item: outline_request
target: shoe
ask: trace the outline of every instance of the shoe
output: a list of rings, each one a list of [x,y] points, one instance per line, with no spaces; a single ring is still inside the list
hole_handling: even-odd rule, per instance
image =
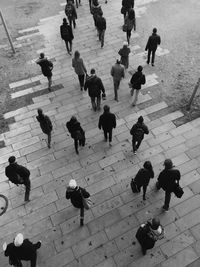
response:
[[[83,91],[83,88],[81,86],[80,90]]]
[[[51,147],[51,145],[49,143],[48,146],[49,150]]]
[[[133,154],[136,155],[136,151],[133,151]]]
[[[154,66],[154,63],[150,64],[153,66]]]
[[[68,53],[71,57],[71,52],[69,51],[68,52]]]
[[[77,150],[76,149],[76,154],[79,155],[79,151]]]
[[[136,105],[137,104],[132,104],[132,107],[135,107]]]
[[[147,61],[146,62],[149,66],[149,62]]]
[[[164,206],[162,208],[164,212],[168,212],[170,210]]]
[[[51,88],[49,86],[48,88],[49,92],[51,92]]]
[[[146,197],[144,196],[143,195],[143,200],[146,201]]]
[[[39,249],[41,246],[42,242],[39,240],[36,245],[37,245],[37,249]]]
[[[112,145],[112,143],[110,141],[109,144],[110,148]]]

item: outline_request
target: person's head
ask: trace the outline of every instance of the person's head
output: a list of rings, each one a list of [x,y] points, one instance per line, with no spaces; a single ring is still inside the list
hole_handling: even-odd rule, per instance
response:
[[[98,0],[93,0],[93,4],[94,6],[98,6],[99,4]]]
[[[165,169],[172,169],[174,167],[171,159],[165,159],[164,163]]]
[[[120,60],[118,58],[116,61],[117,64],[120,64]]]
[[[63,24],[67,24],[67,19],[65,18],[63,18]]]
[[[40,107],[37,111],[39,116],[43,116],[43,111]]]
[[[95,69],[93,67],[90,72],[92,74],[90,75],[95,75]]]
[[[150,161],[145,161],[145,163],[143,165],[144,168],[150,170],[152,169],[152,166]]]
[[[105,113],[109,113],[110,109],[111,108],[107,105],[103,105],[105,106],[103,108]]]
[[[134,9],[130,8],[132,9],[129,9],[128,14],[128,18],[132,20],[133,19],[135,18],[135,13]]]
[[[153,33],[157,33],[157,28],[153,28]]]
[[[128,42],[124,41],[123,43],[123,47],[128,47]]]
[[[137,69],[139,72],[142,72],[143,68],[140,64]]]
[[[40,59],[42,59],[46,56],[45,55],[44,53],[40,53]]]
[[[77,120],[78,119],[74,116],[72,116],[70,120],[73,122],[76,122]]]
[[[138,119],[138,123],[143,123],[144,120],[142,116],[141,115]]]
[[[23,236],[24,235],[20,233],[18,234],[17,235],[14,240],[14,244],[17,248],[18,247],[22,245],[24,240]]]
[[[75,189],[77,187],[77,183],[76,183],[75,179],[71,179],[69,182],[69,186],[71,189]]]
[[[152,219],[151,227],[153,230],[157,230],[160,225],[160,220],[156,217]]]
[[[9,156],[8,162],[11,164],[15,163],[16,159],[15,156],[11,156],[10,158]]]
[[[75,59],[77,59],[81,56],[80,55],[79,51],[76,50],[74,54]]]

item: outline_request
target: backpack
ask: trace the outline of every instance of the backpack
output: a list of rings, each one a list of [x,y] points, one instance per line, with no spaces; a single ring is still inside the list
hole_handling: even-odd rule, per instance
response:
[[[140,126],[135,129],[134,128],[133,126],[131,130],[130,129],[130,134],[134,136],[135,139],[139,141],[143,139],[144,135],[144,131]]]
[[[72,17],[73,15],[73,9],[72,5],[68,5],[68,3],[65,8],[65,13],[67,16],[68,17]]]
[[[155,244],[156,241],[154,237],[151,233],[148,223],[144,225],[141,225],[137,231],[135,236],[138,241],[141,245],[145,245],[146,248],[149,249],[153,248]]]
[[[137,185],[135,181],[133,180],[135,179],[132,179],[130,185],[133,193],[139,193],[140,191],[140,190]]]
[[[146,82],[146,79],[144,73],[141,78],[141,83],[143,86]]]
[[[68,27],[64,27],[63,25],[62,30],[62,35],[65,37],[69,37],[70,35]]]

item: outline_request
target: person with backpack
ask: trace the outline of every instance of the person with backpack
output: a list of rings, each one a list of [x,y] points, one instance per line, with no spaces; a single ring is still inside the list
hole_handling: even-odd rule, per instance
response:
[[[151,36],[149,36],[146,46],[145,51],[149,50],[148,51],[147,62],[145,63],[149,64],[150,62],[150,58],[152,53],[151,64],[153,67],[154,65],[155,55],[157,48],[158,44],[159,46],[161,42],[161,39],[159,35],[157,33],[157,29],[155,28],[154,27],[153,32]]]
[[[123,45],[123,46],[119,51],[118,53],[121,57],[120,61],[121,63],[125,68],[126,69],[128,69],[129,65],[129,55],[131,51],[129,47],[128,46],[128,42],[124,42]]]
[[[104,39],[106,27],[106,20],[103,16],[103,13],[100,13],[97,17],[96,21],[96,25],[99,37],[99,41],[101,42],[101,48],[103,48],[104,44]]]
[[[111,147],[112,137],[112,132],[113,128],[116,128],[116,116],[112,113],[110,111],[110,107],[107,105],[105,105],[103,109],[104,109],[104,112],[99,118],[98,128],[101,130],[102,127],[104,134],[104,139],[107,143],[107,139],[109,135],[109,144]]]
[[[75,116],[72,116],[70,120],[66,124],[66,126],[68,130],[71,135],[71,136],[74,140],[74,143],[76,154],[79,154],[78,149],[78,145],[81,146],[85,146],[85,133],[80,124]]]
[[[91,12],[93,16],[94,22],[95,27],[97,28],[97,20],[99,16],[103,15],[102,9],[100,4],[99,4],[98,0],[93,0],[92,3],[91,8]],[[98,34],[98,31],[97,32]]]
[[[126,15],[131,8],[134,8],[134,0],[122,0],[122,5],[121,12],[124,16],[125,19]]]
[[[139,65],[136,72],[133,74],[129,84],[130,88],[131,86],[131,91],[130,91],[132,98],[132,104],[133,108],[135,106],[138,99],[139,92],[141,88],[141,85],[144,85],[146,82],[146,78],[144,74],[142,73],[143,67],[140,65]]]
[[[146,198],[146,193],[147,187],[151,178],[154,178],[154,173],[152,165],[150,161],[145,161],[144,165],[143,163],[143,168],[140,169],[136,175],[134,179],[134,182],[136,185],[139,193],[141,189],[142,186],[143,190],[143,199],[145,202]]]
[[[25,186],[25,196],[24,200],[25,202],[29,202],[30,200],[29,198],[31,186],[30,178],[30,171],[25,167],[17,164],[15,156],[11,156],[8,160],[9,164],[5,169],[5,175],[8,177],[9,181],[17,185],[17,186],[20,184],[24,184]]]
[[[37,121],[41,124],[40,125],[42,132],[48,136],[48,148],[51,148],[51,133],[53,128],[52,123],[49,117],[48,116],[43,114],[43,110],[39,108],[37,111],[38,111],[38,116],[36,116]]]
[[[71,28],[72,28],[72,22],[75,30],[76,27],[76,23],[75,21],[77,18],[77,14],[76,9],[74,5],[72,0],[68,0],[70,1],[67,1],[67,3],[65,7],[65,13],[67,17]]]
[[[125,26],[122,26],[126,28],[125,29],[124,31],[126,31],[127,40],[128,44],[130,44],[131,32],[134,27],[134,31],[136,31],[136,23],[135,12],[133,8],[132,8],[130,9],[129,9],[128,13],[125,18],[124,23]]]
[[[48,82],[48,89],[51,93],[52,77],[53,63],[49,60],[46,58],[45,59],[45,55],[44,53],[40,53],[40,57],[39,58],[36,62],[41,67],[42,73],[46,78],[47,76]]]
[[[105,89],[101,79],[100,78],[96,76],[95,69],[91,69],[91,75],[88,77],[87,78],[84,87],[85,92],[88,88],[88,93],[91,100],[92,107],[94,111],[100,110],[101,100],[101,92],[103,93],[102,96],[103,98],[105,95]]]
[[[73,67],[75,71],[78,76],[81,91],[82,91],[84,87],[85,75],[87,75],[87,70],[84,63],[82,58],[80,58],[80,54],[79,51],[75,51],[74,56],[74,58],[72,60],[72,67]]]
[[[138,119],[137,123],[133,125],[130,131],[130,133],[132,136],[132,141],[133,153],[136,154],[136,152],[139,148],[144,137],[144,134],[149,134],[149,132],[148,127],[144,124],[144,120],[142,116],[141,115]]]
[[[140,244],[141,246],[143,255],[146,255],[146,251],[153,248],[157,240],[162,240],[160,239],[164,238],[164,229],[162,225],[161,226],[160,221],[158,218],[154,218],[150,221],[148,221],[140,226],[136,233],[136,238]]]
[[[118,103],[118,93],[119,87],[121,80],[121,79],[125,77],[124,67],[120,64],[120,60],[117,60],[115,64],[115,65],[112,66],[111,71],[111,76],[113,77],[114,93],[115,97],[114,95],[114,101],[115,99]]]
[[[72,41],[74,38],[71,26],[68,24],[66,18],[63,18],[63,23],[60,27],[60,31],[61,37],[65,42],[67,50],[69,55],[71,55],[72,49]]]
[[[70,199],[73,206],[76,208],[80,209],[80,226],[83,226],[84,224],[84,202],[83,197],[84,199],[86,198],[87,200],[90,196],[90,194],[83,188],[79,186],[77,186],[77,182],[73,179],[72,178],[69,182],[69,186],[67,187],[66,194],[66,199]]]
[[[167,159],[164,161],[164,165],[165,167],[163,171],[161,171],[158,177],[158,182],[157,180],[156,187],[158,191],[161,187],[165,192],[165,197],[164,206],[162,207],[163,211],[167,212],[169,210],[169,206],[171,198],[171,193],[174,192],[175,187],[178,183],[179,186],[179,182],[181,177],[180,172],[178,169],[174,169],[174,167],[171,159]]]

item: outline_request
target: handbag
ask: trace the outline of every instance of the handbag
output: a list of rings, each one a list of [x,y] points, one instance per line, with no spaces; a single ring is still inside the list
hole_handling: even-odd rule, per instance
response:
[[[133,179],[132,178],[130,185],[133,193],[139,193],[140,191],[137,185]]]
[[[127,32],[128,27],[127,24],[125,24],[122,26],[122,30],[125,32]]]
[[[175,183],[173,193],[174,191],[174,193],[177,198],[181,198],[184,193],[183,189],[182,189],[178,183]]]
[[[84,197],[81,190],[80,189],[82,200],[83,205],[86,210],[89,210],[92,205],[92,202],[90,198],[84,198]]]

